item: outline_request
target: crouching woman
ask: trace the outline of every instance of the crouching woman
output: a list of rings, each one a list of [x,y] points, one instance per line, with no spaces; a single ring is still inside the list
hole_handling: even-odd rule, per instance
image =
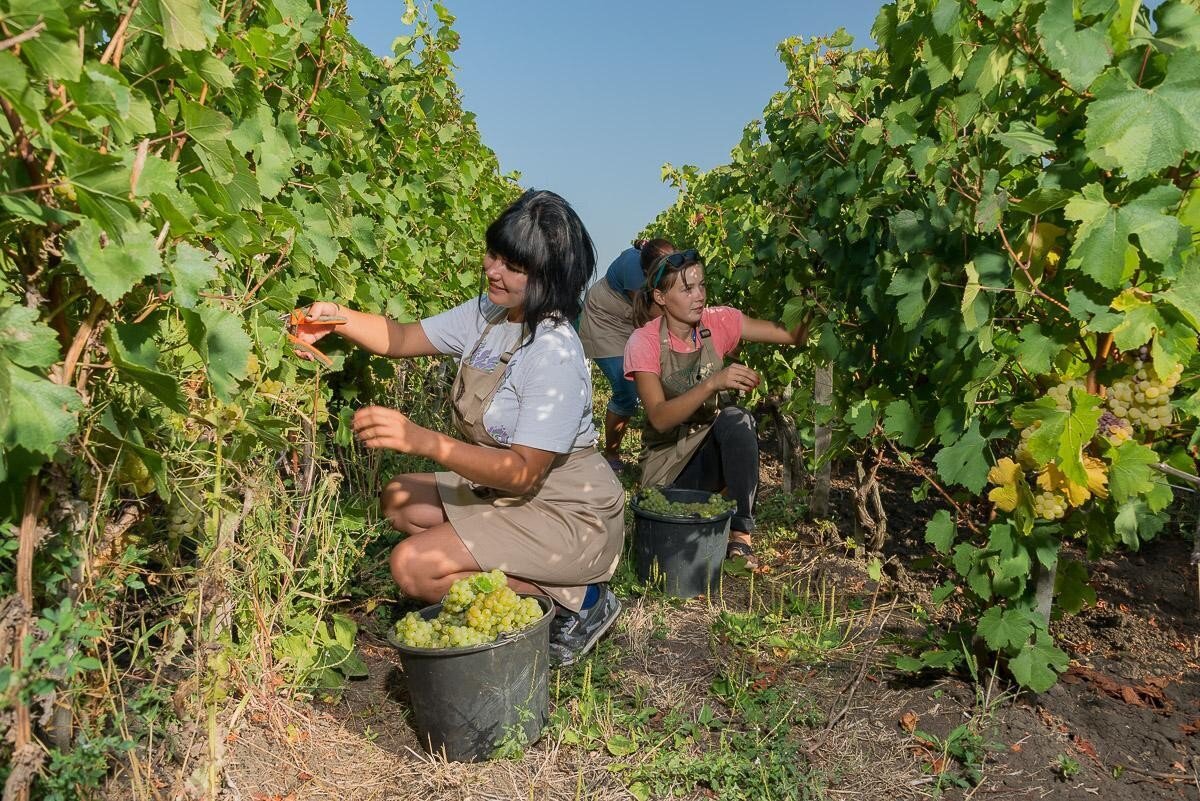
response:
[[[477,571],[503,570],[515,591],[548,594],[559,608],[551,628],[552,658],[567,665],[589,650],[617,617],[621,605],[606,583],[616,568],[623,542],[624,491],[596,446],[589,369],[571,322],[579,312],[580,296],[595,265],[594,246],[580,219],[560,195],[531,189],[487,228],[483,271],[488,283],[486,293],[446,312],[415,323],[403,323],[321,302],[308,309],[312,320],[327,314],[348,318],[335,332],[376,354],[401,358],[450,353],[460,361],[451,393],[452,420],[461,440],[417,425],[400,411],[375,405],[358,410],[352,423],[357,436],[368,448],[385,448],[429,458],[445,468],[443,472],[402,474],[389,481],[381,495],[383,511],[394,527],[411,535],[396,545],[390,556],[391,573],[404,594],[432,603],[441,599],[455,580]],[[309,343],[335,328],[304,325],[301,337]]]

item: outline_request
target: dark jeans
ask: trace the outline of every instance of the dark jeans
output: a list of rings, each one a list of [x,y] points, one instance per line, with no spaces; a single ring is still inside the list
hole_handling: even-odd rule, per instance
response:
[[[739,407],[729,406],[720,411],[707,437],[672,485],[677,488],[702,490],[710,492],[728,491],[728,496],[738,504],[731,521],[731,530],[750,532],[754,530],[753,514],[759,478],[759,454],[755,420],[750,413]]]

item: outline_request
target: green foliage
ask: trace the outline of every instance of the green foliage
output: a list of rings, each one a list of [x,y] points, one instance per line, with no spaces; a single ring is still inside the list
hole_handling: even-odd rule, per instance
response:
[[[979,641],[1007,660],[1017,681],[1036,690],[1046,687],[1063,662],[1042,628],[1032,639],[1033,565],[1052,566],[1064,536],[1083,539],[1092,555],[1138,545],[1158,532],[1172,492],[1151,466],[1185,446],[1194,457],[1200,302],[1194,290],[1200,229],[1195,178],[1200,165],[1200,12],[1193,1],[1167,0],[1150,15],[1140,4],[1120,2],[957,3],[916,0],[884,5],[872,31],[878,48],[855,51],[847,34],[784,41],[778,48],[789,78],[732,150],[729,163],[709,171],[665,165],[664,177],[680,190],[678,200],[645,231],[704,253],[711,298],[761,316],[813,320],[814,341],[806,353],[790,355],[748,347],[744,361],[765,375],[764,390],[776,394],[821,363],[833,364],[836,399],[832,410],[811,409],[811,392],[792,391],[786,409],[796,415],[831,420],[842,457],[894,446],[931,459],[947,492],[960,504],[1000,480],[991,497],[1013,523],[983,533],[939,513],[925,534],[983,627]],[[1163,378],[1182,368],[1183,402],[1172,402],[1168,422],[1122,443],[1100,428],[1106,401],[1088,392],[1134,373],[1134,351]],[[1037,475],[1018,479],[995,462],[1015,445],[1014,426],[1026,428],[1025,449]],[[1062,495],[1062,520],[1054,524],[1035,517],[1034,493]],[[1071,609],[1087,601],[1084,578],[1075,567],[1061,588]],[[1041,395],[1068,379],[1079,379],[1061,404]],[[956,650],[938,646],[932,661],[910,657],[909,667],[930,665]],[[1035,509],[1059,511],[1043,499]]]
[[[326,615],[326,605],[342,592],[373,524],[342,499],[339,518],[332,513],[343,475],[361,470],[351,449],[334,454],[327,444],[342,408],[390,400],[391,367],[330,344],[340,374],[324,382],[320,367],[293,358],[278,315],[319,296],[408,321],[444,309],[478,291],[483,230],[519,190],[481,139],[452,79],[453,17],[436,3],[428,20],[412,8],[392,58],[377,59],[349,35],[345,3],[161,0],[149,3],[0,0],[4,37],[32,36],[0,52],[0,137],[7,143],[0,166],[0,570],[4,592],[13,592],[18,551],[36,545],[16,533],[27,511],[46,535],[32,562],[32,614],[46,639],[29,642],[21,672],[3,675],[11,699],[102,683],[92,646],[103,637],[133,683],[164,674],[145,655],[152,648],[193,655],[202,672],[194,699],[212,703],[232,680],[269,668],[276,640],[292,681],[329,685],[361,672],[347,619]],[[416,415],[436,402],[436,376],[426,388],[418,372],[402,385]],[[82,777],[92,763],[65,753],[49,770]],[[79,608],[66,602],[73,570],[82,596],[99,600]],[[106,707],[100,693],[72,692],[73,703]],[[353,477],[370,495],[379,465]]]

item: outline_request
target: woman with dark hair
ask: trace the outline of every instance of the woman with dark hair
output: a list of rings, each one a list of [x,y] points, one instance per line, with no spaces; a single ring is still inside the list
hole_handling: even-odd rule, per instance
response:
[[[671,243],[663,239],[637,240],[614,260],[603,277],[594,283],[586,294],[579,332],[585,355],[595,361],[610,385],[612,394],[606,409],[604,439],[604,455],[615,472],[621,472],[620,447],[629,420],[637,410],[638,397],[634,383],[624,376],[623,359],[626,342],[635,328],[633,317],[633,302],[645,281],[646,269],[661,256],[676,250]]]
[[[758,565],[751,543],[759,469],[757,436],[754,418],[746,410],[722,399],[726,391],[747,392],[758,386],[761,377],[738,362],[725,366],[725,357],[743,341],[796,345],[807,340],[807,321],[790,330],[779,324],[749,317],[733,307],[708,307],[703,263],[695,249],[663,255],[651,265],[633,308],[638,327],[627,342],[624,358],[625,375],[635,382],[648,422],[643,432],[642,485],[725,492],[738,505],[731,521],[727,558],[743,557],[751,568]]]
[[[581,293],[596,264],[592,241],[574,210],[556,193],[530,190],[488,227],[483,268],[488,291],[452,309],[416,323],[399,323],[378,315],[357,312],[331,302],[312,303],[297,336],[307,345],[333,331],[376,354],[398,358],[443,354],[458,356],[461,364],[451,393],[453,421],[463,440],[416,425],[398,410],[377,406],[363,407],[354,415],[353,430],[367,448],[385,448],[430,458],[446,468],[446,472],[403,474],[392,479],[380,494],[383,511],[394,527],[411,535],[396,545],[389,558],[392,576],[405,594],[431,603],[441,599],[455,580],[476,571],[503,569],[515,591],[549,594],[560,608],[551,626],[552,657],[567,665],[591,648],[617,617],[621,605],[606,583],[615,570],[624,539],[624,490],[595,446],[590,375],[579,340],[569,321],[579,313]],[[336,326],[319,322],[324,315],[346,318]]]

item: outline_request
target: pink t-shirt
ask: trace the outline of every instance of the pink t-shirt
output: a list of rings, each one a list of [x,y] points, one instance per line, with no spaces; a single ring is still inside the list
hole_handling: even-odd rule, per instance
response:
[[[627,342],[624,355],[625,378],[633,380],[635,372],[647,372],[660,375],[660,334],[661,318],[656,318],[634,331]],[[743,314],[737,308],[723,307],[707,307],[701,311],[700,328],[709,328],[715,352],[722,358],[733,350],[740,341],[743,324]],[[681,340],[672,333],[668,335],[672,351],[679,353],[691,352],[697,349],[697,343]]]

